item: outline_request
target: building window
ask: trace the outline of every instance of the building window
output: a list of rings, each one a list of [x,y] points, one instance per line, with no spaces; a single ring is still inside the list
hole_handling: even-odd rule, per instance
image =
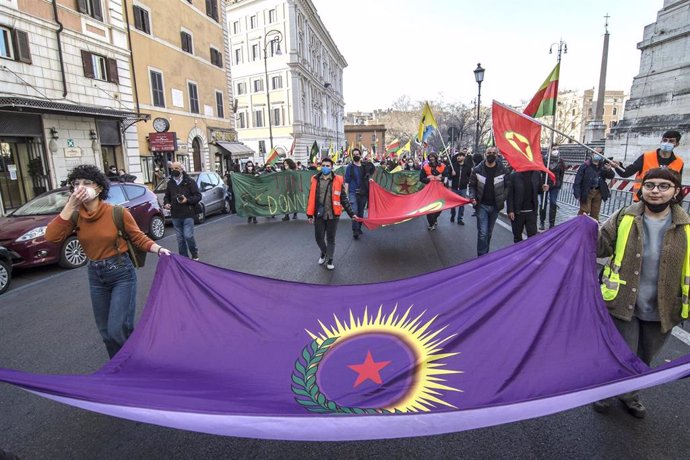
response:
[[[244,112],[238,114],[238,122],[239,128],[246,128],[246,117]]]
[[[281,109],[279,108],[276,108],[272,109],[272,124],[275,126],[280,126],[281,124]]]
[[[275,9],[270,9],[269,12],[268,17],[269,15],[269,23],[275,23],[277,20],[277,10]]]
[[[265,140],[260,140],[259,143],[259,151],[261,154],[265,154],[266,153],[266,149]]]
[[[252,45],[251,46],[251,51],[252,61],[256,61],[260,57],[259,52],[259,46],[258,44],[254,44]]]
[[[253,122],[254,127],[262,127],[264,126],[263,119],[263,111],[261,110],[255,110],[254,113],[254,124]]]
[[[278,52],[279,48],[279,42],[276,40],[271,40],[269,50],[270,48],[270,53],[271,57],[275,56]]]
[[[250,28],[253,29],[257,28],[258,22],[258,17],[255,15],[254,15],[250,17]]]
[[[188,85],[189,98],[190,112],[199,114],[199,103],[197,85],[194,83],[189,82]]]
[[[215,91],[216,103],[216,113],[218,118],[224,118],[224,102],[223,93],[219,91]]]
[[[136,5],[133,6],[134,16],[134,24],[136,29],[141,31],[147,34],[151,34],[151,30],[150,23],[149,13],[147,10]]]
[[[612,113],[614,116],[617,115],[617,109],[618,108],[614,107]]]
[[[216,21],[218,21],[219,16],[218,15],[218,7],[217,0],[206,0],[205,5],[206,3],[206,13],[208,17],[210,17]]]
[[[159,107],[165,107],[164,93],[163,80],[162,73],[150,69],[150,82],[152,94],[152,101],[154,106]]]
[[[210,53],[211,63],[216,66],[221,68],[223,67],[222,56],[221,52],[217,49],[212,47],[210,49]]]
[[[31,64],[31,56],[28,36],[27,32],[0,26],[0,58],[11,59]]]
[[[234,50],[235,63],[236,65],[241,63],[242,61],[242,49],[240,48]]]
[[[253,92],[259,92],[264,90],[263,80],[262,79],[258,79],[253,81]]]
[[[273,76],[271,80],[272,84],[272,89],[274,90],[283,88],[282,87],[282,76]]]
[[[233,24],[233,34],[239,34],[240,32],[240,22],[238,21],[234,21]]]
[[[95,19],[102,21],[103,17],[102,13],[101,0],[77,0],[77,8],[80,13],[86,14],[90,16]]]
[[[193,54],[193,47],[192,36],[188,33],[184,31],[181,31],[181,47],[183,51],[188,53]]]
[[[119,82],[117,60],[94,54],[84,50],[81,51],[83,68],[85,77],[118,84]]]
[[[241,82],[237,84],[237,94],[240,95],[246,94],[247,91],[245,82]]]

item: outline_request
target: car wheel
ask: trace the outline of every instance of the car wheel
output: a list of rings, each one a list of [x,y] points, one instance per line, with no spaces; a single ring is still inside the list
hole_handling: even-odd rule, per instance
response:
[[[1,294],[8,290],[10,284],[11,278],[11,267],[8,263],[3,260],[0,260],[0,294]]]
[[[76,236],[70,236],[63,244],[60,255],[59,265],[65,268],[77,268],[86,264],[87,258],[81,245]]]
[[[229,214],[231,211],[231,207],[230,200],[225,198],[222,210],[223,215],[224,214]]]
[[[202,203],[200,206],[201,208],[201,212],[197,213],[194,218],[194,223],[197,225],[204,223],[206,215],[205,207]]]
[[[151,238],[155,241],[160,239],[164,236],[165,228],[165,224],[164,219],[157,215],[152,217],[149,226],[149,234]]]

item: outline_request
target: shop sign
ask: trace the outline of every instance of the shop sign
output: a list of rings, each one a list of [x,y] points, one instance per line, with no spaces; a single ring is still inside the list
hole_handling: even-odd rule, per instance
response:
[[[65,157],[80,157],[82,156],[81,149],[82,148],[74,147],[69,147],[64,149],[64,150]]]
[[[149,134],[149,146],[151,152],[169,152],[177,150],[177,143],[176,132],[161,132],[159,133],[153,132]]]

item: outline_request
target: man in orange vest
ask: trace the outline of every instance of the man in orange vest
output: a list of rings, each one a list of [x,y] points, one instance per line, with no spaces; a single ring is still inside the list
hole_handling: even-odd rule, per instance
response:
[[[629,177],[634,174],[636,181],[633,187],[633,198],[636,203],[639,199],[637,193],[640,187],[642,177],[651,169],[662,167],[666,167],[679,173],[682,179],[684,161],[679,157],[675,156],[673,149],[679,145],[681,134],[677,131],[671,130],[664,133],[659,148],[646,152],[635,160],[632,164],[623,169],[621,163],[615,163],[619,166],[618,171],[619,176],[624,177]]]
[[[425,184],[428,184],[431,180],[442,182],[447,175],[447,169],[445,164],[438,161],[438,155],[433,152],[428,155],[428,162],[421,168],[420,175],[420,181]],[[437,220],[441,213],[441,211],[428,214],[426,216],[428,223],[428,230],[432,231],[436,229],[438,225]]]
[[[321,171],[312,177],[310,188],[306,214],[309,222],[315,224],[315,238],[321,252],[318,262],[321,266],[325,263],[328,270],[334,270],[333,259],[337,227],[343,208],[352,219],[359,220],[355,215],[343,187],[343,177],[332,173],[333,161],[325,156],[321,161]]]

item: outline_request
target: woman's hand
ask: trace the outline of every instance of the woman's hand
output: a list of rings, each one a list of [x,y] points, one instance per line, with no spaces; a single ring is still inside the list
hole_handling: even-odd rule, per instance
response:
[[[73,193],[70,196],[66,205],[66,207],[69,207],[71,211],[77,210],[82,203],[88,198],[88,194],[85,187],[77,187]]]

